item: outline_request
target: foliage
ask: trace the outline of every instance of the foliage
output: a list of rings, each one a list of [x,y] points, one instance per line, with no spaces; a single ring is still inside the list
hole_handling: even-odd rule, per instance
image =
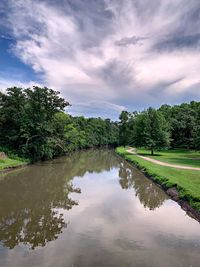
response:
[[[35,86],[36,87],[26,89],[15,87],[7,89],[6,93],[0,93],[0,145],[7,154],[15,154],[21,157],[30,159],[31,161],[46,160],[75,150],[88,148],[105,146],[130,145],[151,149],[152,153],[158,149],[163,149],[167,147],[175,148],[200,149],[200,102],[193,101],[188,104],[184,103],[176,106],[162,105],[158,110],[151,108],[141,112],[134,112],[122,111],[119,122],[113,122],[108,119],[77,117],[73,117],[65,112],[65,108],[70,105],[66,100],[60,97],[60,93],[46,87],[42,88]]]
[[[169,144],[169,135],[168,130],[167,123],[163,115],[154,109],[153,108],[149,108],[148,110],[141,113],[140,115],[136,117],[135,124],[135,134],[134,143],[136,147],[140,147],[143,146],[151,149],[151,152],[153,156],[154,149],[158,149],[160,148],[167,147]]]
[[[154,149],[166,147],[169,145],[169,135],[167,122],[162,114],[153,108],[149,108],[149,109],[140,113],[136,113],[136,112],[132,115],[124,111],[120,114],[120,138],[121,136],[120,143],[122,145],[126,145],[131,144],[137,147],[141,147],[143,146],[151,149],[153,155]]]
[[[190,148],[194,148],[198,149],[200,148],[199,144],[200,134],[199,128],[200,110],[200,102],[197,102],[193,101],[188,104],[184,103],[180,105],[170,106],[164,105],[159,108],[159,110],[165,117],[168,122],[170,127],[171,137],[172,143],[171,141],[171,145],[174,149],[180,147],[189,149]]]
[[[126,111],[122,111],[119,117],[120,120],[119,125],[119,144],[122,145],[127,145],[131,142],[130,137],[131,139],[131,124],[129,122],[131,118],[131,114],[130,113]]]
[[[124,137],[120,139],[120,145],[133,145],[141,147],[146,147],[151,148],[151,144],[157,149],[167,147],[169,144],[171,148],[180,148],[193,149],[200,150],[200,102],[191,101],[193,102],[173,106],[167,105],[163,105],[159,108],[157,110],[150,108],[142,112],[135,112],[131,113],[126,111],[123,111],[120,116],[120,120],[119,127],[120,132],[119,135]]]
[[[16,87],[10,88],[7,89],[6,93],[0,93],[0,144],[5,152],[10,153],[10,151],[22,157],[29,158],[32,162],[49,159],[77,149],[87,148],[101,146],[118,146],[118,124],[112,122],[108,119],[104,120],[100,118],[91,118],[87,119],[83,117],[72,117],[64,112],[65,107],[69,106],[69,102],[59,96],[60,93],[46,87],[42,88],[35,86],[36,87],[24,89]]]
[[[53,91],[52,89],[36,87],[24,89],[15,87],[7,89],[7,94],[2,94],[1,99],[0,116],[2,120],[0,131],[0,139],[1,145],[17,152],[25,157],[30,158],[34,161],[52,158],[54,150],[57,145],[57,136],[54,135],[54,117],[56,113],[63,110],[69,103],[59,96],[59,92]]]

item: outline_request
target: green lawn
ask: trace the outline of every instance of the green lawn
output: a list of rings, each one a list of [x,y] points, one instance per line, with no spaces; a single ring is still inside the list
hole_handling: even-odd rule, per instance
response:
[[[152,156],[150,151],[149,150],[141,149],[137,149],[137,153],[141,155],[150,157],[160,161],[166,162],[171,164],[195,167],[200,167],[200,152],[196,152],[192,150],[174,150],[154,151],[155,155]]]
[[[135,163],[139,167],[143,169],[149,176],[153,177],[155,181],[169,188],[175,186],[176,186],[179,192],[180,197],[189,201],[191,205],[195,208],[200,211],[200,171],[186,170],[162,166],[149,162],[135,155],[128,153],[124,147],[118,147],[115,151],[129,161]],[[184,157],[178,155],[185,155],[185,152],[180,152],[180,149],[177,156],[175,152],[161,152],[165,155],[161,156],[153,156],[159,160],[162,156],[166,162],[180,164],[179,158]],[[147,153],[143,150],[139,150],[140,153]],[[196,156],[192,151],[191,155]],[[171,160],[170,155],[174,156]],[[193,166],[200,166],[198,165],[190,165]],[[173,160],[177,158],[176,162]]]
[[[8,168],[12,168],[20,166],[27,164],[27,162],[25,160],[21,159],[16,159],[7,158],[3,159],[0,159],[0,170],[6,169]]]

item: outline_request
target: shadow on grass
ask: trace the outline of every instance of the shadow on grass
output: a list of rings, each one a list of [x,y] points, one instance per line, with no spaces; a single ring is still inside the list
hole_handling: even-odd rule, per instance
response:
[[[162,157],[163,155],[162,154],[154,153],[153,155],[149,152],[150,153],[144,152],[146,153],[139,153],[135,152],[139,155],[144,156],[151,156],[152,157],[157,156]]]
[[[192,160],[199,160],[200,162],[200,157],[197,155],[185,155],[182,157]]]
[[[200,167],[200,161],[188,158],[169,158],[165,161],[167,162],[178,165],[181,164],[179,165],[183,165],[195,167]]]

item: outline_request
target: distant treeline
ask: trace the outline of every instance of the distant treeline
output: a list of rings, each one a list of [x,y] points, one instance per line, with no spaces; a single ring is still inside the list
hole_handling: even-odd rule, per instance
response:
[[[36,87],[26,89],[15,87],[7,89],[5,93],[0,92],[0,150],[10,154],[12,153],[21,157],[27,158],[34,162],[40,160],[50,159],[57,156],[64,155],[65,153],[80,149],[107,146],[128,145],[132,145],[136,147],[145,147],[151,149],[152,153],[156,149],[169,148],[179,148],[200,149],[200,102],[193,101],[189,104],[184,104],[173,106],[163,105],[158,109],[150,108],[141,112],[132,112],[122,111],[119,118],[120,122],[113,122],[109,119],[77,117],[73,117],[65,112],[65,108],[71,104],[61,97],[60,93],[51,89],[44,87]]]
[[[158,109],[150,108],[142,112],[138,112],[136,111],[132,113],[126,111],[122,111],[120,115],[119,130],[119,143],[122,145],[132,145],[138,147],[145,147],[151,149],[153,154],[154,149],[171,148],[175,148],[200,149],[200,102],[193,101],[188,104],[184,103],[180,105],[171,106],[167,105],[163,105]]]
[[[73,117],[68,114],[64,111],[66,107],[70,105],[66,100],[60,97],[60,93],[51,89],[44,87],[45,88],[36,87],[24,89],[16,87],[6,89],[5,93],[0,92],[0,151],[4,151],[9,154],[12,153],[21,157],[29,158],[32,162],[49,159],[66,153],[74,150],[88,148],[104,146],[117,146],[119,139],[119,129],[117,124],[107,119],[95,118]]]

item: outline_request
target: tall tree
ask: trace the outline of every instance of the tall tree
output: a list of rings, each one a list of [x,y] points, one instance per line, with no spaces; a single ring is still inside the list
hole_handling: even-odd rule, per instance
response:
[[[148,110],[141,113],[137,116],[136,117],[135,124],[134,145],[138,147],[146,147],[150,149],[152,155],[154,154],[154,150],[167,147],[169,144],[170,139],[169,138],[169,133],[167,123],[164,117],[161,113],[156,110],[152,108],[149,108]]]
[[[6,146],[10,149],[10,148],[24,156],[29,158],[33,161],[41,160],[51,158],[54,156],[54,152],[57,145],[57,135],[55,132],[53,123],[55,114],[63,110],[69,103],[59,96],[60,93],[46,87],[42,88],[38,87],[29,88],[25,89],[15,87],[7,89],[7,94],[1,94],[0,107],[0,115],[3,119],[2,120],[0,132],[0,139],[1,145]]]
[[[120,120],[119,125],[119,144],[125,146],[125,145],[129,145],[130,130],[129,123],[129,122],[131,115],[130,113],[126,111],[122,111],[119,117]]]

